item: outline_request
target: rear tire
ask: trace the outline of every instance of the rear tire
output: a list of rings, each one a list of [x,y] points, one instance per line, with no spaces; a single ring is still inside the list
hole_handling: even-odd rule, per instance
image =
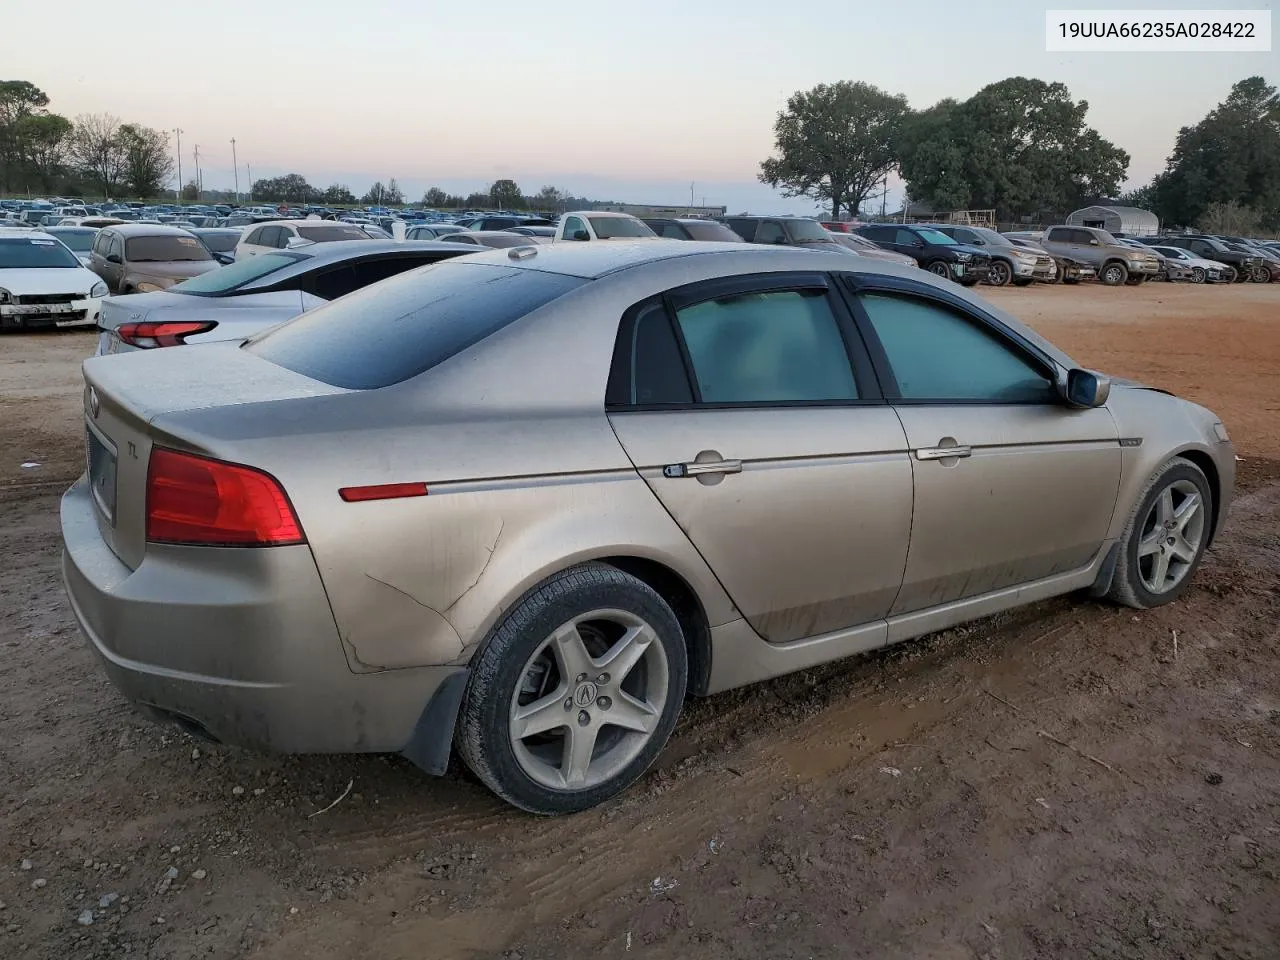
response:
[[[1185,590],[1202,559],[1211,534],[1214,505],[1208,480],[1201,469],[1186,459],[1174,457],[1157,469],[1137,499],[1137,504],[1119,540],[1120,551],[1108,596],[1117,602],[1140,610],[1165,604],[1177,599]]]
[[[560,572],[532,588],[509,610],[471,661],[471,675],[460,710],[455,743],[462,760],[494,793],[519,808],[536,814],[553,815],[586,810],[622,792],[649,768],[668,740],[682,708],[687,682],[687,651],[678,619],[663,598],[643,581],[606,564],[588,563]]]

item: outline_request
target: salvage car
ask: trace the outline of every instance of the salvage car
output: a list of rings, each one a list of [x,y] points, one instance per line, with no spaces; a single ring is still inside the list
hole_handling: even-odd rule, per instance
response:
[[[111,226],[100,230],[91,250],[91,269],[102,278],[113,293],[154,292],[219,267],[219,263],[199,239],[186,230],[162,224],[137,223]]]
[[[43,232],[58,240],[74,253],[83,266],[90,268],[92,263],[91,250],[99,230],[95,228],[83,226],[58,226],[46,228]]]
[[[1189,275],[1185,278],[1196,284],[1204,283],[1233,282],[1235,278],[1235,272],[1233,268],[1218,262],[1198,257],[1188,251],[1178,247],[1168,246],[1153,246],[1149,248],[1166,258],[1169,263],[1177,265]]]
[[[858,233],[829,231],[831,236],[834,241],[856,255],[884,262],[896,263],[903,266],[915,267],[919,266],[914,258],[881,247]]]
[[[1041,245],[1052,254],[1067,256],[1092,266],[1101,282],[1107,286],[1137,285],[1156,276],[1159,272],[1160,264],[1157,255],[1122,244],[1113,235],[1099,228],[1066,226],[1051,226],[1044,231]]]
[[[922,267],[940,277],[953,280],[963,286],[972,286],[990,277],[991,259],[982,248],[961,244],[951,237],[932,228],[908,224],[869,224],[857,228],[856,232],[885,248],[910,256]]]
[[[235,248],[235,259],[262,254],[300,244],[372,239],[371,234],[356,224],[317,220],[286,220],[268,221],[245,229]]]
[[[725,224],[714,220],[689,217],[672,217],[670,218],[642,218],[644,223],[657,235],[669,239],[699,241],[743,242],[742,238]]]
[[[1017,286],[1026,286],[1036,281],[1051,282],[1056,278],[1057,268],[1053,257],[1047,252],[1038,253],[1015,245],[1008,238],[994,230],[978,226],[934,223],[928,226],[951,237],[960,243],[983,250],[991,258],[990,271],[986,282],[995,286],[1004,286],[1011,283]]]
[[[1171,246],[1184,249],[1199,257],[1225,264],[1233,269],[1235,282],[1245,282],[1254,278],[1255,271],[1263,264],[1262,258],[1258,254],[1234,249],[1218,238],[1202,235],[1180,235],[1151,238],[1147,237],[1139,238],[1141,242],[1149,246]]]
[[[249,340],[86,360],[83,366],[87,472],[62,498],[63,569],[71,610],[113,684],[150,713],[222,742],[293,752],[394,751],[439,774],[454,750],[487,786],[515,806],[544,815],[582,810],[618,794],[647,770],[671,734],[685,701],[879,647],[1048,597],[1084,590],[1139,609],[1170,603],[1186,590],[1231,501],[1236,459],[1224,426],[1212,411],[1164,392],[1090,371],[991,303],[914,269],[810,251],[661,240],[488,251],[404,273],[337,300]]]
[[[90,326],[97,322],[101,299],[109,291],[99,277],[84,266],[72,251],[48,233],[28,228],[0,227],[0,330],[55,328]]]
[[[158,292],[109,297],[102,302],[97,355],[229,340],[242,340],[339,297],[405,271],[476,251],[473,246],[432,242],[341,241],[278,251],[249,258]]]
[[[792,246],[811,250],[846,254],[853,252],[838,242],[832,233],[812,218],[778,216],[774,217],[744,216],[731,216],[722,221],[743,239],[750,243],[778,246]]]

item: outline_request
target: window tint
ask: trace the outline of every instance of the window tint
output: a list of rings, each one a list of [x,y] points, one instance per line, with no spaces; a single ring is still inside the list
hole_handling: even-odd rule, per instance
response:
[[[787,236],[781,224],[775,221],[762,221],[759,226],[755,238],[755,242],[765,244],[788,243]]]
[[[397,383],[428,370],[538,308],[584,284],[584,279],[518,268],[465,263],[460,260],[430,266],[396,276],[304,314],[253,339],[245,348],[287,369],[336,386],[353,389],[373,389]]]
[[[170,287],[170,292],[202,296],[220,296],[236,290],[252,281],[259,280],[296,262],[303,257],[296,254],[280,251],[245,258],[222,268],[205,273]]]
[[[791,290],[729,296],[700,303],[677,311],[678,324],[689,351],[702,402],[711,403],[753,403],[795,401],[849,401],[859,396],[846,351],[825,290]]]
[[[629,328],[625,323],[619,333],[627,341],[619,346],[623,367],[614,372],[621,375],[624,382],[610,385],[610,395],[616,402],[635,405],[690,404],[693,396],[678,343],[667,312],[660,302],[640,309]]]
[[[702,221],[696,223],[676,224],[677,228],[686,231],[690,239],[701,241],[738,242],[741,238],[733,231],[722,224],[712,221]]]
[[[585,225],[581,219],[577,217],[569,217],[565,222],[565,227],[563,235],[565,239],[574,239],[574,236],[577,231],[586,231]]]
[[[895,229],[886,227],[866,227],[859,232],[874,241],[885,242],[893,242],[893,238],[895,234]]]
[[[261,244],[261,238],[266,228],[256,228],[249,231],[248,232],[244,239],[244,243],[255,245]]]
[[[754,240],[755,233],[757,228],[757,221],[750,219],[733,218],[726,221],[729,227],[743,239],[749,242]]]
[[[651,225],[661,237],[682,240],[689,239],[681,225],[672,221],[658,223],[656,227],[652,223]],[[736,233],[733,238],[737,239]]]
[[[211,260],[212,256],[204,245],[193,236],[160,235],[155,236],[131,237],[127,243],[127,257],[130,262],[153,262],[206,261]]]
[[[327,242],[354,239],[360,240],[369,239],[367,233],[352,225],[331,223],[320,225],[304,225],[296,228],[298,235],[305,239],[317,242]],[[287,243],[288,235],[283,239]]]
[[[939,304],[921,299],[869,294],[859,298],[884,349],[903,400],[1022,402],[1054,402],[1055,394],[1052,383],[1040,369],[980,325]]]
[[[919,238],[911,231],[899,228],[896,232],[893,242],[906,246],[914,246],[919,242]]]

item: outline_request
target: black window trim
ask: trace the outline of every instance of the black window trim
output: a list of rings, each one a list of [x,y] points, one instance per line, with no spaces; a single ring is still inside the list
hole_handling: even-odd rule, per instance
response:
[[[780,272],[747,274],[695,282],[644,299],[628,307],[620,322],[606,390],[606,412],[613,413],[792,408],[816,408],[882,406],[887,402],[872,356],[844,297],[839,294],[830,274],[817,272]],[[751,293],[815,290],[824,290],[860,396],[856,399],[838,400],[762,401],[706,403],[702,401],[688,348],[676,318],[678,310],[722,297]],[[693,402],[676,404],[631,404],[631,350],[635,320],[658,301],[662,301],[668,323],[679,348]]]
[[[1047,401],[1020,401],[1004,399],[964,398],[903,398],[886,352],[859,298],[860,294],[881,294],[921,300],[958,314],[1035,367],[1039,368],[1057,391],[1060,386],[1059,365],[1039,347],[991,315],[958,297],[904,278],[870,274],[842,273],[837,284],[866,346],[886,401],[894,406],[1045,406],[1062,405],[1060,397]]]

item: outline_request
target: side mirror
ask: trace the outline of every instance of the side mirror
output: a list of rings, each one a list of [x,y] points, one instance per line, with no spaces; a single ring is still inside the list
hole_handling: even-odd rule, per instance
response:
[[[228,265],[234,262],[234,257],[228,253],[222,252],[213,252],[214,259],[221,265]]]
[[[577,241],[590,241],[590,234],[584,229],[574,230],[571,236],[571,239]]]
[[[121,257],[117,254],[113,253],[109,253],[105,258],[107,262],[118,265],[122,263]]]
[[[1077,368],[1069,371],[1066,382],[1065,399],[1072,406],[1084,408],[1095,408],[1105,404],[1109,396],[1111,381],[1109,377],[1092,371]]]
[[[312,245],[316,242],[296,235],[291,235],[286,242],[286,249],[294,249]]]
[[[1094,237],[1089,240],[1089,245],[1094,246],[1100,246],[1100,241]]]

